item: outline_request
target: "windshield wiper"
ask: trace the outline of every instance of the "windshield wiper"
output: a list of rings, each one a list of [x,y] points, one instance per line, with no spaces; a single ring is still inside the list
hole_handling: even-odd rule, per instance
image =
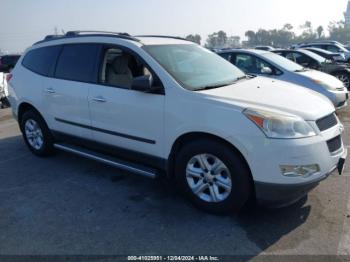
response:
[[[212,89],[228,86],[236,83],[240,81],[246,79],[250,79],[254,77],[251,76],[245,75],[237,78],[233,81],[228,83],[212,85],[205,86],[197,89],[195,91],[207,90]]]
[[[248,79],[249,79],[251,78],[247,75],[242,76],[237,78],[236,79],[233,83],[235,83],[241,80]]]
[[[249,79],[256,78],[257,76],[258,75],[248,74],[247,73],[246,78]]]
[[[304,67],[304,68],[297,70],[293,71],[296,72],[304,72],[309,71],[309,69]]]
[[[243,75],[245,76],[238,77],[233,81],[228,83],[212,85],[205,86],[197,89],[194,91],[200,91],[205,90],[218,88],[227,86],[232,85],[242,80],[248,80],[256,77],[257,76],[249,75]]]
[[[213,89],[222,87],[227,86],[233,84],[231,83],[227,84],[224,84],[210,85],[199,88],[194,91],[199,91]]]

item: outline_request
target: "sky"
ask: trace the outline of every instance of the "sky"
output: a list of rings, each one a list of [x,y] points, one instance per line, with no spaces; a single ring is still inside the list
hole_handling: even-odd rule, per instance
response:
[[[184,36],[199,33],[205,39],[208,34],[221,30],[225,31],[229,35],[237,35],[243,37],[245,32],[249,30],[281,28],[285,23],[291,23],[297,31],[299,26],[306,21],[311,21],[314,27],[322,25],[326,28],[330,21],[338,21],[344,19],[343,13],[346,8],[348,0],[201,0],[90,0],[0,0],[1,19],[0,36],[0,50],[10,52],[20,52],[24,50],[35,42],[42,39],[45,35],[53,34],[55,26],[60,30],[102,30],[120,32],[127,32],[131,34],[154,34]]]

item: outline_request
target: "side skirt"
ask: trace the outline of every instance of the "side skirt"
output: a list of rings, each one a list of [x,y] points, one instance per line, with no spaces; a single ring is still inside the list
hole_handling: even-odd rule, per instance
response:
[[[110,145],[91,140],[70,135],[57,131],[51,130],[57,145],[62,143],[66,146],[79,147],[81,151],[89,150],[89,152],[93,152],[95,154],[101,154],[108,158],[117,158],[123,161],[131,162],[132,163],[146,166],[160,171],[160,173],[166,173],[167,169],[167,160],[165,159],[150,155]]]

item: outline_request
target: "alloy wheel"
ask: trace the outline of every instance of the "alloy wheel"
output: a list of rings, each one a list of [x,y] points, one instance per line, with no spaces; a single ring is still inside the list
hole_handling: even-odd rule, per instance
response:
[[[42,147],[44,143],[44,139],[42,131],[39,125],[36,121],[32,119],[28,119],[25,123],[24,132],[25,130],[25,135],[30,146],[35,149],[39,151]]]
[[[217,203],[223,201],[230,195],[232,188],[232,180],[230,172],[227,166],[217,157],[213,155],[209,154],[198,154],[191,158],[188,163],[186,167],[186,178],[187,182],[193,193],[201,199],[207,202]]]

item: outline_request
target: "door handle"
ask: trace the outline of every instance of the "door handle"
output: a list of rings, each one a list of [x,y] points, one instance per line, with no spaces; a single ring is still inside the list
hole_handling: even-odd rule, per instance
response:
[[[108,101],[103,97],[99,96],[98,97],[94,97],[92,100],[96,102],[104,103]]]
[[[55,93],[55,90],[52,88],[47,88],[46,87],[45,92],[51,94]]]

